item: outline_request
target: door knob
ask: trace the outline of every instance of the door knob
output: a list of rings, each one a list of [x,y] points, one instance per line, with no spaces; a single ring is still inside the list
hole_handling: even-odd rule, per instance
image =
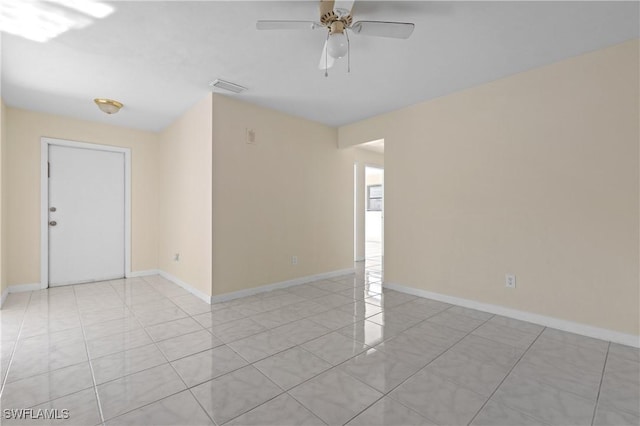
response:
[[[49,210],[51,212],[55,212],[57,211],[56,207],[50,207]]]
[[[57,224],[57,222],[55,221],[50,221],[49,224],[51,226],[56,226]]]

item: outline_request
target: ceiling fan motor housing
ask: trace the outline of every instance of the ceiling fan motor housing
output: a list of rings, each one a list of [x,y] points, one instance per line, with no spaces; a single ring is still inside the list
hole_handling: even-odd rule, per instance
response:
[[[331,10],[321,15],[320,20],[321,23],[328,26],[331,22],[335,21],[339,18],[338,17],[334,11],[332,10]]]
[[[329,32],[330,34],[334,34],[343,33],[346,28],[345,22],[341,21],[335,21],[330,24],[329,28]]]
[[[352,15],[348,14],[343,16],[339,16],[332,10],[321,16],[320,21],[322,24],[329,28],[330,32],[342,32],[346,28],[350,27],[353,21]]]

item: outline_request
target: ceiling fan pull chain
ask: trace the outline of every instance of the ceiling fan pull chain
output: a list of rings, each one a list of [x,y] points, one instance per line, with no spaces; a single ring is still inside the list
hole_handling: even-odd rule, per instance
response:
[[[348,60],[347,58],[348,64],[348,73],[350,73],[350,40],[348,34],[348,30],[347,32],[346,27],[344,31],[347,41],[348,50],[347,54]]]
[[[330,32],[328,32],[327,35],[327,37],[325,45],[325,77],[328,77],[328,43]]]

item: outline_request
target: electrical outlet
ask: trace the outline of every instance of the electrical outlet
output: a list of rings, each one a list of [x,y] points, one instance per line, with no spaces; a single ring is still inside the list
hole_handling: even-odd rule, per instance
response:
[[[293,265],[297,265],[298,263],[298,257],[296,256],[292,256],[291,259],[291,264]]]
[[[180,260],[180,255],[181,254],[178,253],[174,254],[173,260],[176,262],[179,262]]]
[[[254,129],[247,128],[246,131],[246,143],[251,144],[255,144],[256,142],[256,134]]]
[[[513,274],[506,274],[505,277],[505,286],[508,288],[516,288],[516,276]]]

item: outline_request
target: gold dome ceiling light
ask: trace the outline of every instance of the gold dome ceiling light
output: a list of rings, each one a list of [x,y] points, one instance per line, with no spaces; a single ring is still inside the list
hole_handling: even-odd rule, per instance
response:
[[[116,113],[123,107],[122,103],[114,100],[101,98],[95,98],[94,101],[100,109],[102,111],[108,114],[112,114]]]

